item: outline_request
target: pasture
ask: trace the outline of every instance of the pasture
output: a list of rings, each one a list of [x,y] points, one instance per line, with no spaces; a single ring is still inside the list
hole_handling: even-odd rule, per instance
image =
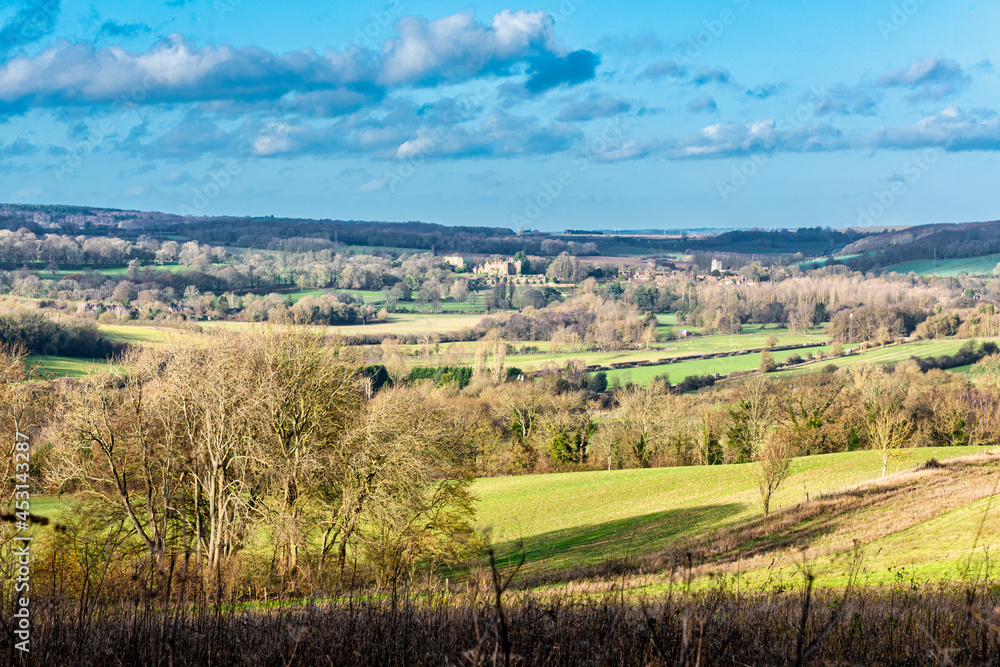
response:
[[[36,366],[39,372],[43,376],[78,378],[100,370],[107,365],[108,361],[101,359],[89,359],[43,355],[33,355],[28,357],[27,362],[29,366]]]
[[[388,321],[384,321],[367,324],[360,324],[324,327],[319,327],[330,333],[347,336],[356,335],[427,335],[451,333],[474,327],[482,319],[482,315],[458,313],[448,314],[395,313],[390,315]],[[216,330],[245,331],[257,327],[266,326],[266,323],[237,322],[233,321],[204,321],[197,324],[207,331]]]
[[[98,329],[104,337],[112,341],[134,345],[157,345],[169,341],[171,337],[191,335],[191,332],[179,329],[168,329],[149,326],[115,325],[98,324]]]
[[[747,525],[760,525],[763,518],[750,464],[566,473],[481,479],[475,481],[478,526],[488,532],[505,565],[514,562],[523,547],[526,559],[524,575],[553,575],[596,566],[607,560],[645,557],[721,538]],[[889,567],[906,568],[922,578],[952,577],[972,550],[1000,546],[997,528],[1000,524],[980,497],[989,493],[990,484],[967,497],[951,491],[949,503],[936,496],[947,491],[928,488],[926,501],[915,511],[913,494],[921,495],[921,480],[912,483],[890,476],[881,487],[884,504],[854,506],[842,500],[860,495],[857,490],[845,495],[828,513],[812,514],[800,524],[781,515],[802,511],[807,492],[815,503],[819,494],[829,497],[847,488],[878,481],[882,466],[877,452],[864,451],[797,458],[772,503],[772,528],[781,530],[776,543],[764,559],[755,557],[742,564],[742,572],[757,570],[757,576],[774,575],[781,568],[790,579],[806,548],[814,551],[818,572],[832,577],[845,570],[839,545],[859,538],[866,546],[872,578],[895,578]],[[896,470],[911,470],[933,457],[941,462],[983,451],[967,448],[915,448],[894,465]],[[988,518],[989,533],[977,537],[976,525]],[[889,489],[905,489],[910,495],[891,496]],[[996,459],[983,474],[996,476]]]
[[[618,381],[623,384],[630,382],[645,386],[655,377],[666,374],[673,385],[688,377],[717,374],[722,375],[759,368],[760,353],[751,353],[717,358],[689,360],[674,363],[607,371],[608,382]],[[776,362],[783,362],[793,355],[803,356],[820,352],[827,355],[831,349],[829,346],[772,352]]]
[[[778,345],[807,344],[825,345],[826,340],[816,329],[804,334],[792,334],[786,329],[760,329],[755,324],[752,333],[696,337],[656,344],[641,350],[595,351],[563,347],[553,351],[553,344],[547,341],[512,342],[513,350],[506,356],[506,366],[535,371],[547,367],[564,367],[569,361],[579,361],[585,365],[598,365],[607,366],[618,363],[649,362],[678,357],[765,348],[772,334],[778,339]],[[467,365],[472,364],[477,344],[473,342],[441,344],[439,354],[408,360],[414,365]],[[746,359],[733,366],[731,360],[739,357],[722,359],[697,360],[668,365],[661,368],[673,368],[686,364],[705,362],[714,367],[732,367],[730,371],[756,367],[756,362],[746,367]],[[786,352],[775,352],[776,359],[782,360],[795,353],[803,355],[826,347],[816,347]],[[411,354],[424,352],[420,346],[401,346],[400,350]],[[518,354],[523,347],[537,347],[537,352]]]
[[[929,275],[945,277],[950,277],[965,273],[976,275],[991,275],[995,268],[1000,262],[1000,253],[978,257],[934,260],[930,259],[913,260],[885,267],[883,272],[894,272],[902,274],[915,273],[919,275]]]
[[[804,366],[784,371],[777,371],[772,374],[776,377],[788,377],[806,373],[816,372],[828,365],[833,365],[839,368],[865,363],[886,365],[895,363],[913,357],[924,358],[955,354],[961,346],[973,339],[944,339],[891,345],[836,358],[826,359]],[[1000,339],[975,339],[979,341],[990,340],[1000,343]]]

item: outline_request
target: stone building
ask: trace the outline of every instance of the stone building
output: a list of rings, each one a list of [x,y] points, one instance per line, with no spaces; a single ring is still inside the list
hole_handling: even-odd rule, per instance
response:
[[[450,255],[443,257],[444,261],[456,268],[457,270],[461,270],[465,267],[465,262],[464,258],[460,255]]]
[[[509,258],[505,260],[489,261],[474,268],[473,272],[478,275],[495,276],[516,276],[521,274],[521,262]]]

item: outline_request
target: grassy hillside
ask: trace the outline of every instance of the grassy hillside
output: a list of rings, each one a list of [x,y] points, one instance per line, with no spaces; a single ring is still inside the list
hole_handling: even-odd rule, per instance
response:
[[[738,465],[593,472],[482,479],[476,481],[474,491],[479,498],[477,519],[481,527],[489,529],[498,551],[509,564],[523,543],[527,558],[524,573],[531,576],[596,566],[610,559],[653,557],[660,552],[701,546],[721,566],[733,553],[742,552],[742,571],[755,570],[759,576],[801,563],[800,547],[809,547],[831,576],[844,570],[836,559],[855,537],[869,545],[869,562],[883,576],[889,565],[904,566],[929,577],[953,570],[968,555],[974,533],[968,527],[982,518],[982,496],[990,493],[1000,460],[994,457],[988,467],[973,475],[965,473],[933,490],[934,498],[921,503],[922,473],[891,477],[882,492],[853,492],[830,498],[831,494],[879,478],[881,463],[875,452],[854,452],[799,458],[793,462],[792,473],[779,490],[772,505],[772,518],[764,523],[750,465]],[[899,470],[913,469],[932,457],[942,461],[977,452],[976,448],[930,448],[913,450],[895,466]],[[992,515],[989,534],[981,537],[979,545],[1000,545],[996,515]],[[813,502],[800,505],[808,492]],[[820,492],[829,498],[817,502]]]
[[[645,386],[654,378],[667,373],[672,384],[676,384],[688,377],[715,374],[726,375],[730,373],[758,368],[760,361],[760,353],[752,353],[718,358],[691,360],[668,364],[610,371],[607,373],[609,382],[617,379],[623,383],[631,382]],[[818,347],[795,350],[777,351],[772,354],[777,362],[783,362],[789,357],[795,354],[802,356],[820,351],[826,354],[831,350],[829,346]]]
[[[169,329],[146,326],[118,325],[111,325],[99,324],[98,328],[102,335],[112,341],[137,345],[157,345],[168,341],[172,337],[191,335],[191,332],[181,329]]]
[[[599,365],[608,366],[615,363],[638,362],[654,362],[663,359],[685,356],[764,348],[769,337],[773,335],[779,340],[778,345],[805,344],[821,344],[826,341],[817,329],[804,334],[793,334],[782,328],[761,330],[755,324],[753,330],[745,334],[704,336],[656,344],[647,349],[611,352],[567,351],[551,352],[552,344],[546,341],[524,343],[516,347],[531,346],[544,353],[522,354],[508,354],[505,365],[533,371],[549,366],[563,367],[573,359],[588,365]],[[409,360],[415,365],[461,364],[470,365],[473,361],[476,343],[441,344],[441,351],[448,351],[447,359],[434,357]],[[683,362],[683,364],[699,364],[724,369],[710,371],[722,373],[745,368],[756,368],[757,360],[747,367],[745,360],[732,367],[732,358]],[[682,364],[658,366],[657,374],[667,371],[677,380],[701,371],[688,372],[684,375],[677,375],[674,370]],[[783,359],[794,352],[776,353],[776,358]],[[796,351],[801,354],[822,348],[817,347]],[[404,346],[405,351],[412,351],[414,346]]]
[[[772,374],[777,377],[785,377],[816,372],[830,364],[839,367],[850,366],[862,363],[881,364],[892,364],[913,357],[921,358],[955,354],[963,344],[968,343],[970,339],[948,339],[944,340],[923,341],[899,345],[893,345],[868,351],[861,354],[856,354],[822,361],[786,371],[778,371]],[[980,341],[989,340],[1000,342],[1000,339],[976,339]]]
[[[1000,253],[977,257],[939,260],[925,259],[908,261],[885,267],[884,271],[905,274],[913,272],[919,275],[956,276],[963,272],[981,275],[990,275],[1000,261]]]
[[[28,365],[37,365],[41,375],[60,377],[81,377],[106,365],[108,361],[101,359],[88,359],[64,357],[45,355],[28,356]]]
[[[361,324],[325,327],[329,333],[336,333],[348,336],[359,334],[425,334],[454,332],[474,327],[482,319],[483,315],[463,314],[411,314],[402,313],[390,315],[389,320],[365,325]],[[263,325],[254,323],[225,321],[206,321],[197,323],[206,330],[217,329],[243,331]]]

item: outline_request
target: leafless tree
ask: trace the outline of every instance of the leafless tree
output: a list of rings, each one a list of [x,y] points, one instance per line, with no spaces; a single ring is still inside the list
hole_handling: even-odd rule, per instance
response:
[[[769,516],[770,504],[774,494],[780,485],[787,477],[790,471],[792,456],[792,448],[785,438],[776,437],[772,434],[758,452],[757,462],[753,467],[752,472],[760,494],[765,518]]]

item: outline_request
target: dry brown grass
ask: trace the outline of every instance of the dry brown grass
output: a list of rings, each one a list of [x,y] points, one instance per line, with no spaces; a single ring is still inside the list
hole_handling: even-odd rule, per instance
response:
[[[324,603],[285,604],[273,609],[216,606],[165,594],[97,606],[42,601],[35,607],[32,631],[32,661],[44,665],[363,665],[367,666],[438,665],[833,665],[970,665],[995,664],[1000,651],[997,587],[982,585],[965,590],[938,590],[913,593],[882,589],[855,590],[849,596],[838,591],[740,592],[719,588],[694,594],[679,588],[655,597],[616,596],[587,600],[566,596],[540,596],[522,593],[497,599],[493,591],[475,589],[452,595],[439,588],[416,597],[403,590],[379,600],[350,598]],[[3,649],[0,664],[11,664],[15,656]]]

